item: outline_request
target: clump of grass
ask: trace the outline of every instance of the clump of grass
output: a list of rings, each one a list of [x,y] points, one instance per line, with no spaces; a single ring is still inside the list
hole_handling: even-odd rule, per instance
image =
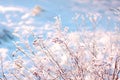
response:
[[[3,64],[3,61],[1,57],[1,62],[2,76],[1,80],[14,80],[12,79],[19,80],[97,80],[95,79],[102,80],[116,80],[120,79],[120,51],[120,47],[119,43],[120,38],[118,34],[120,33],[116,32],[107,32],[96,30],[94,31],[96,32],[88,31],[84,31],[78,32],[80,31],[73,32],[69,32],[69,30],[66,26],[63,30],[61,23],[60,17],[56,17],[56,22],[48,27],[46,29],[45,34],[37,35],[33,32],[29,30],[29,34],[25,37],[23,34],[24,38],[23,39],[21,35],[20,41],[15,42],[16,49],[10,58],[9,67],[8,65],[7,69],[5,68],[6,64]],[[32,39],[30,39],[29,35],[30,35],[32,35]],[[93,23],[96,19],[96,17],[94,21],[93,19]]]

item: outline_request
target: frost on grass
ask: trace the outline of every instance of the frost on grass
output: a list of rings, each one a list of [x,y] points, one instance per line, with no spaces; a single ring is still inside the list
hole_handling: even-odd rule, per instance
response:
[[[107,31],[107,32],[100,30],[90,31],[70,32],[68,27],[63,28],[59,17],[55,17],[56,21],[54,24],[49,25],[46,24],[43,33],[42,31],[39,35],[35,33],[33,28],[23,27],[22,27],[24,31],[16,29],[15,33],[14,34],[18,36],[20,39],[19,41],[15,42],[16,50],[12,53],[11,57],[9,57],[10,61],[6,62],[4,60],[4,64],[1,64],[2,72],[1,70],[2,76],[1,74],[1,79],[10,80],[97,80],[95,79],[102,80],[116,80],[120,79],[120,36],[119,30],[115,31]],[[90,18],[91,22],[95,22],[97,19],[97,17],[93,15],[94,19]],[[4,49],[2,50],[0,49],[2,51],[0,55],[4,54],[3,57],[6,55],[3,53],[6,53]],[[8,63],[11,65],[6,65]],[[2,61],[1,59],[1,63],[3,63]],[[22,35],[18,34],[21,33]]]

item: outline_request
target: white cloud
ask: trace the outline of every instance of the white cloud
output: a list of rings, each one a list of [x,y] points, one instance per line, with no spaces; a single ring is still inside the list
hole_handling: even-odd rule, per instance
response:
[[[9,22],[1,21],[0,24],[5,25],[3,26],[11,27],[15,25],[15,23],[11,22]]]
[[[72,0],[73,5],[72,9],[78,11],[82,12],[87,11],[85,12],[89,11],[87,12],[91,11],[95,11],[104,10],[105,11],[112,7],[118,7],[119,5],[120,0],[119,2],[119,0],[113,0],[109,1],[105,0],[91,0],[93,1],[89,0]],[[77,4],[78,5],[75,4],[76,2]]]
[[[4,13],[7,12],[12,11],[24,13],[26,10],[23,8],[19,7],[7,6],[8,7],[4,6],[0,6],[0,12]]]
[[[25,24],[31,24],[35,21],[34,20],[33,18],[29,18],[29,19],[25,21]]]
[[[26,19],[30,17],[32,15],[29,13],[24,14],[21,18],[22,19]]]
[[[91,0],[75,0],[75,2],[82,3],[87,3]]]

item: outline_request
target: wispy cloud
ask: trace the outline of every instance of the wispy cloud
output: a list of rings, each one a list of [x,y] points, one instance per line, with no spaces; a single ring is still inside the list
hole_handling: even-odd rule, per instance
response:
[[[32,10],[29,9],[25,7],[21,7],[17,6],[19,7],[7,6],[1,6],[0,4],[0,13],[1,13],[5,16],[2,16],[6,19],[2,20],[1,18],[0,23],[0,24],[8,27],[12,27],[21,25],[26,24],[27,25],[28,24],[32,24],[34,20],[32,14]],[[11,12],[13,13],[8,13]]]
[[[83,11],[87,10],[85,11],[90,11],[95,10],[93,11],[105,10],[105,11],[109,8],[115,8],[119,6],[120,6],[119,4],[120,2],[119,0],[109,0],[111,1],[103,0],[72,0],[73,6],[72,4],[73,8],[74,9],[80,11],[82,11],[81,8],[85,10]]]
[[[29,13],[24,14],[21,18],[22,19],[26,19],[30,17],[32,15]]]
[[[4,13],[7,12],[11,11],[14,12],[21,12],[22,13],[26,11],[27,10],[21,7],[17,7],[9,6],[1,6],[0,4],[0,12]]]

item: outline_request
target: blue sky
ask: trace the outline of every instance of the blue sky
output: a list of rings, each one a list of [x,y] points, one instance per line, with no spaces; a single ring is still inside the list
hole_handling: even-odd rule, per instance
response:
[[[73,30],[75,30],[75,26],[76,26],[72,18],[74,17],[76,13],[82,15],[87,18],[86,19],[84,25],[82,25],[82,22],[80,18],[79,21],[78,21],[81,26],[79,26],[80,28],[85,27],[89,29],[91,29],[91,24],[86,16],[89,13],[100,13],[102,16],[101,20],[99,20],[99,25],[97,25],[98,28],[102,28],[110,30],[110,29],[114,29],[113,28],[116,24],[119,25],[119,19],[118,15],[117,17],[109,10],[112,8],[120,8],[120,1],[118,0],[16,0],[1,0],[0,3],[0,23],[1,22],[0,24],[6,26],[12,26],[12,29],[14,26],[18,26],[18,22],[19,23],[24,20],[21,19],[22,16],[28,13],[30,13],[35,6],[39,6],[45,11],[41,12],[40,13],[40,14],[36,16],[29,16],[29,19],[34,19],[34,22],[31,24],[38,27],[42,24],[44,24],[48,22],[52,22],[56,21],[54,19],[55,16],[59,16],[61,17],[63,26],[68,26]],[[111,17],[111,20],[109,21],[108,22],[108,17]],[[1,10],[1,9],[5,9],[3,10]]]
[[[22,30],[21,28],[25,26],[33,26],[37,29],[40,30],[40,28],[47,24],[51,24],[55,22],[54,16],[60,16],[61,18],[63,27],[67,25],[70,29],[70,31],[80,30],[85,28],[86,29],[92,30],[93,29],[92,25],[93,26],[89,19],[88,14],[96,14],[100,15],[98,18],[97,25],[97,29],[109,30],[113,30],[115,26],[120,26],[120,15],[118,16],[115,15],[110,9],[114,10],[115,8],[120,9],[120,0],[16,0],[0,0],[0,33],[2,33],[2,31],[4,28],[12,32],[17,28],[18,30]],[[37,7],[35,6],[39,6],[42,10],[38,10],[38,14],[37,15],[33,15],[34,9]],[[74,21],[74,17],[79,15],[81,17],[77,20],[79,21]],[[81,15],[82,16],[86,19],[83,22]],[[76,27],[76,22],[78,26],[78,28],[76,28]],[[109,17],[109,21],[108,19]]]

